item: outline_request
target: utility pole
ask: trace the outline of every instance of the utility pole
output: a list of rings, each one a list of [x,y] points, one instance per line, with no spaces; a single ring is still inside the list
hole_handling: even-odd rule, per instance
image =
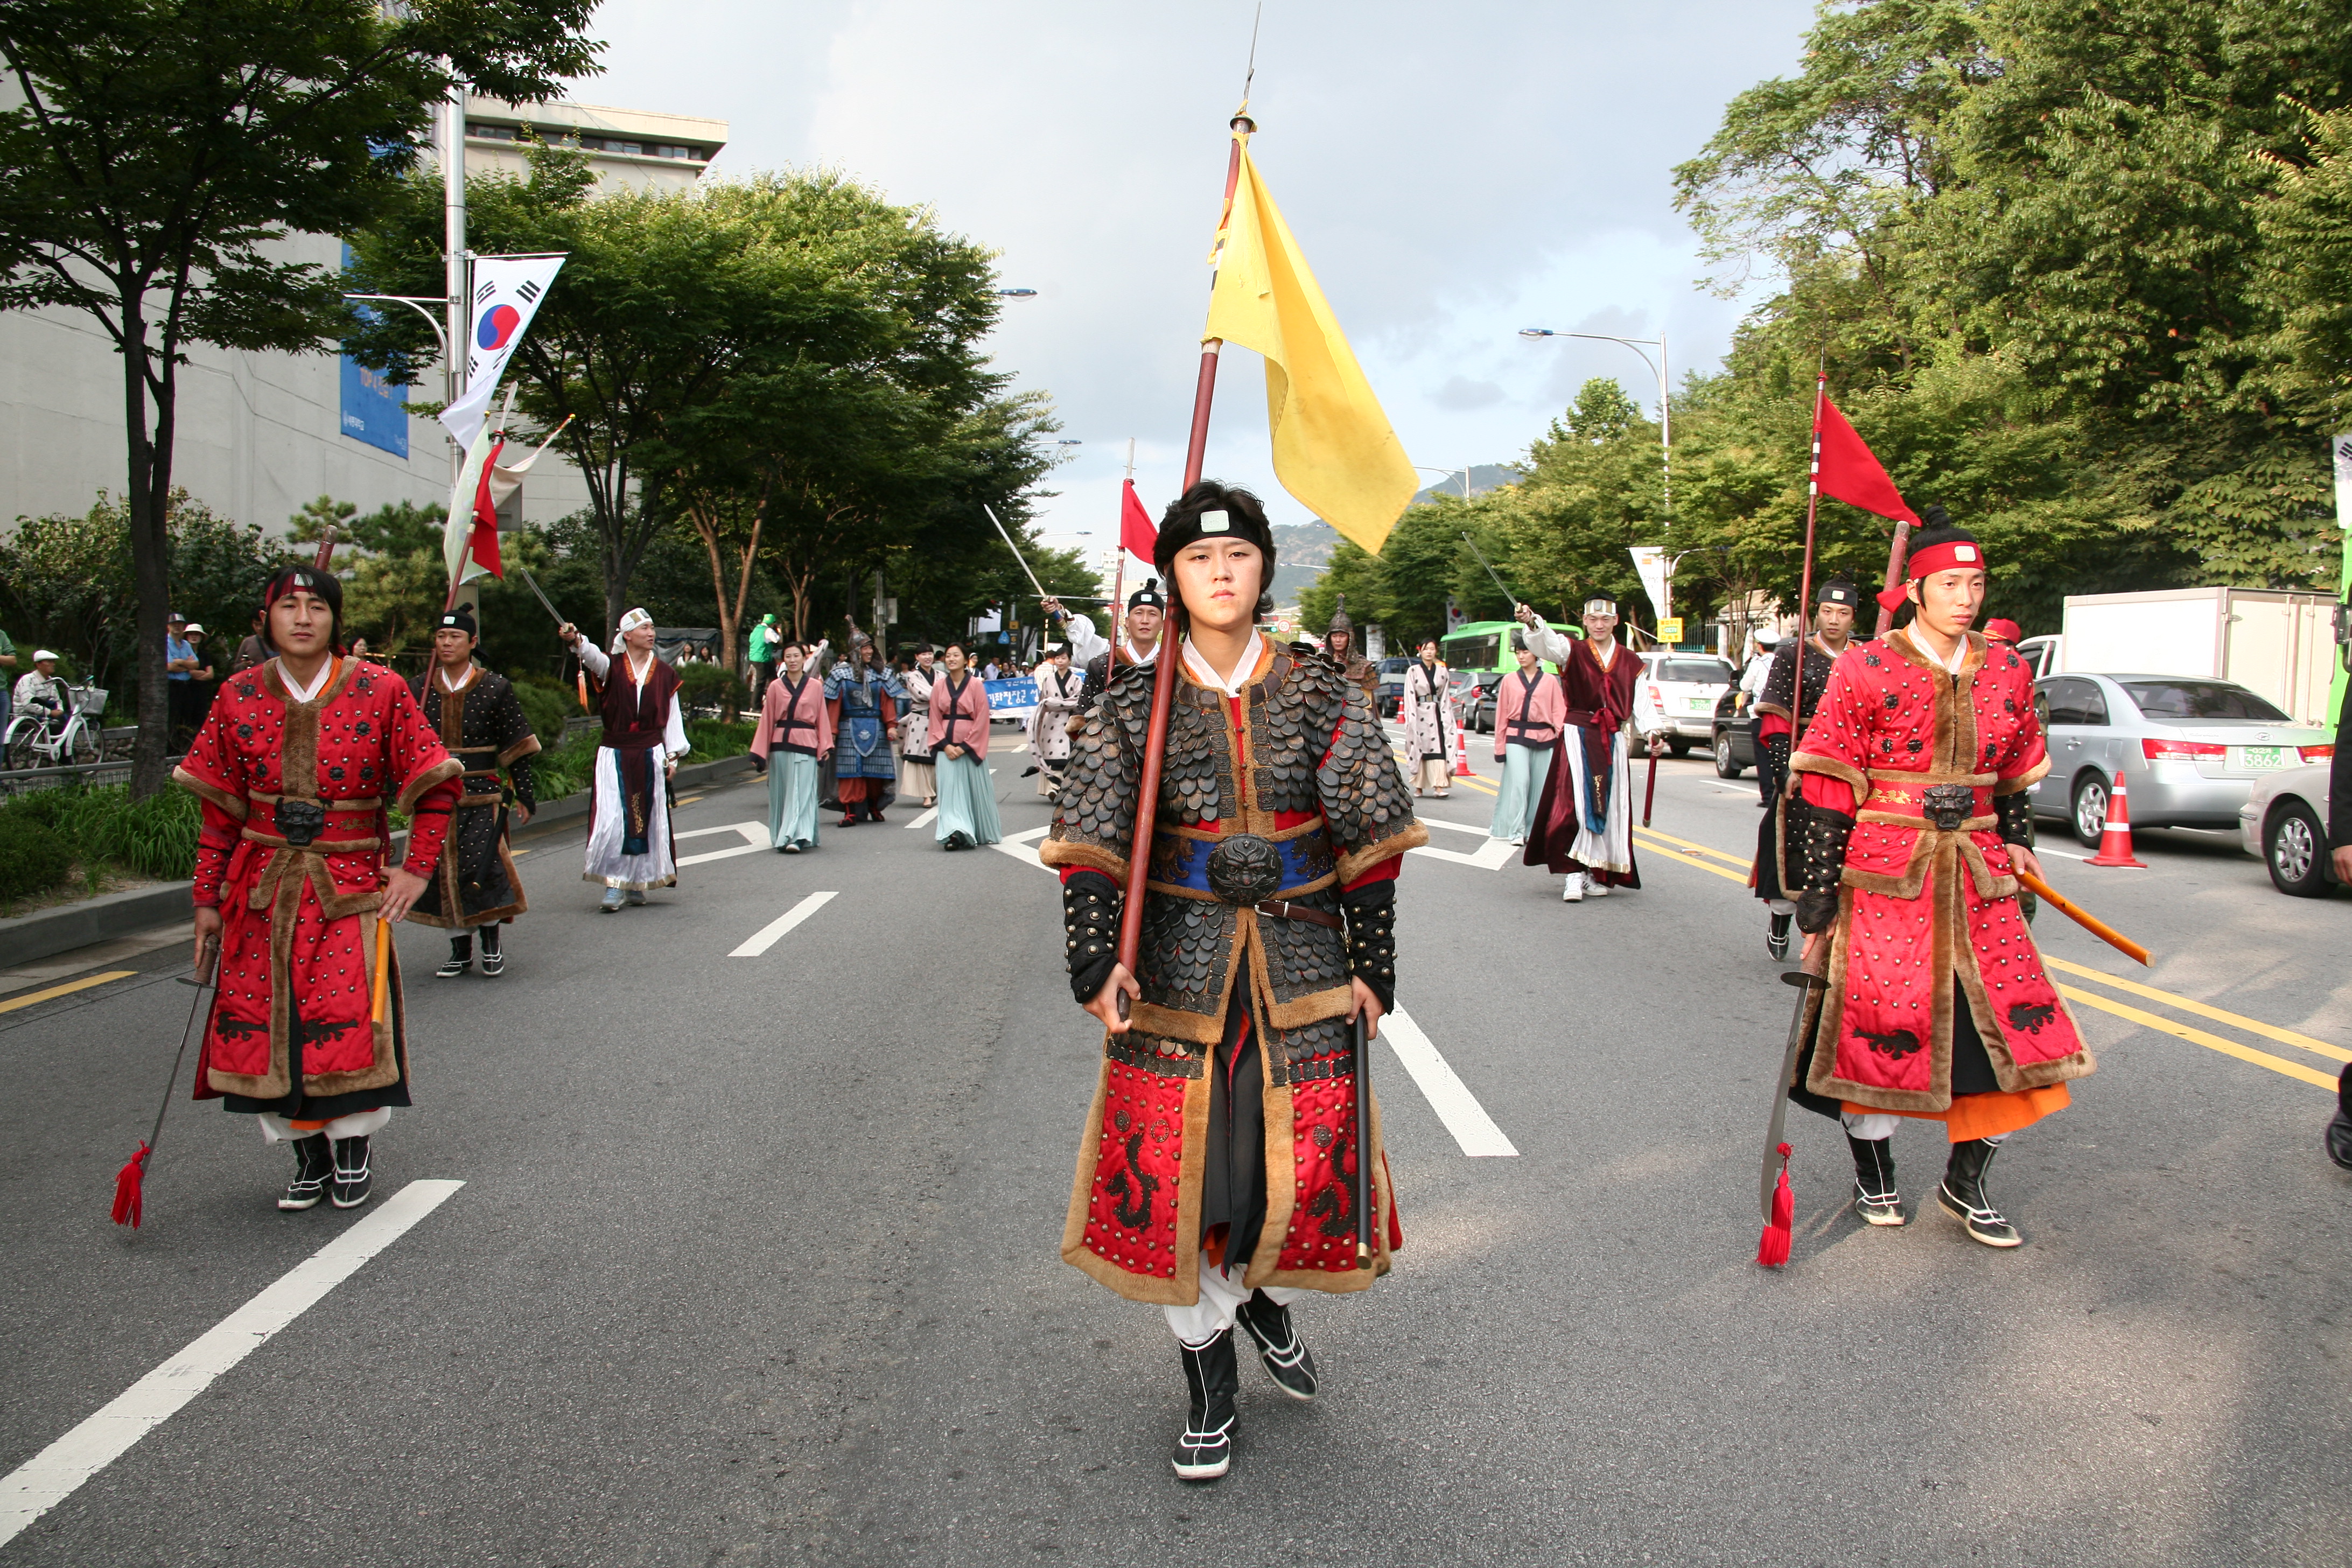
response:
[[[443,106],[440,147],[445,204],[445,282],[447,353],[446,402],[454,404],[466,391],[467,363],[472,348],[468,328],[471,317],[470,281],[467,247],[465,146],[467,91],[461,84],[452,86]],[[457,589],[454,607],[471,613],[479,624],[479,590],[470,583]],[[450,450],[450,487],[454,504],[459,502],[455,491],[467,455],[453,438],[446,437]]]

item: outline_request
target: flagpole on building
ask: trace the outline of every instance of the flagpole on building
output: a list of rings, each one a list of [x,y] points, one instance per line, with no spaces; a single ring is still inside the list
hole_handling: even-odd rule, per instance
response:
[[[467,263],[467,218],[464,151],[467,103],[467,89],[460,84],[452,87],[445,102],[441,154],[445,214],[445,284],[447,344],[445,406],[456,404],[466,390],[466,367],[468,342],[470,281]],[[456,491],[464,471],[467,454],[465,447],[450,437],[452,506],[457,505]],[[445,616],[457,605],[462,572],[453,574],[444,608]]]
[[[1164,614],[1154,670],[1153,694],[1139,787],[1118,946],[1118,961],[1131,975],[1136,970],[1160,784],[1163,769],[1168,723],[1185,624],[1181,600],[1171,584],[1167,586],[1168,608]],[[1222,338],[1203,340],[1180,498],[1202,478]],[[1246,113],[1246,100],[1229,122],[1232,136],[1218,231],[1221,240],[1228,224],[1239,177],[1244,138],[1257,128]],[[1119,1004],[1123,1016],[1129,1003],[1122,992]]]
[[[1128,555],[1125,540],[1125,509],[1127,492],[1131,490],[1135,462],[1136,439],[1130,436],[1125,468],[1125,488],[1122,492],[1120,526],[1116,533],[1114,593],[1107,617],[1111,651],[1107,661],[1107,676],[1116,670],[1118,662],[1118,652],[1123,645],[1124,616],[1124,564]]]

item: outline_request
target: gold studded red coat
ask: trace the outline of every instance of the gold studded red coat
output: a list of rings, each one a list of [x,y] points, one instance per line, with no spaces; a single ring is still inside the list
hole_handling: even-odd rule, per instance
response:
[[[1792,763],[1791,791],[1811,806],[1853,817],[1842,866],[1790,869],[1791,879],[1837,892],[1838,909],[1804,1089],[1822,1100],[1902,1114],[1940,1117],[1952,1110],[1955,1007],[1966,1006],[2002,1094],[2027,1095],[2091,1073],[2095,1065],[2021,918],[2009,847],[1998,833],[1997,802],[2014,801],[2050,770],[2029,669],[2014,651],[1970,632],[1957,672],[1937,665],[1901,629],[1881,641],[1851,646],[1839,658]]]
[[[196,1098],[231,1097],[231,1108],[317,1118],[406,1102],[406,1050],[397,964],[390,964],[385,1017],[373,1018],[373,984],[391,808],[413,814],[405,867],[429,876],[443,847],[462,771],[395,673],[359,658],[341,658],[313,700],[296,700],[276,658],[226,681],[174,778],[203,803],[193,894],[196,906],[221,908],[224,922],[217,991],[196,1076]]]

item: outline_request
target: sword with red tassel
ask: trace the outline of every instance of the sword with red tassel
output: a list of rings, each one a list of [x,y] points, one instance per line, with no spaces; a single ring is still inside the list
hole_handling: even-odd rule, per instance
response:
[[[114,1223],[140,1228],[143,1216],[143,1178],[175,1089],[178,1074],[190,1039],[194,1036],[199,1017],[209,1017],[206,991],[214,987],[218,956],[218,936],[208,934],[201,949],[194,973],[182,980],[198,990],[182,1041],[174,1058],[163,1100],[148,1138],[142,1141],[135,1153],[118,1172],[111,1214]]]

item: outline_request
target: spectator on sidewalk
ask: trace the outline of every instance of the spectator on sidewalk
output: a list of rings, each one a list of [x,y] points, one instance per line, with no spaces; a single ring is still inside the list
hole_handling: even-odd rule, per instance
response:
[[[747,654],[751,676],[750,697],[754,705],[763,701],[766,686],[773,679],[780,651],[781,633],[773,613],[764,614],[749,634]]]
[[[193,672],[190,700],[195,727],[199,727],[208,712],[217,688],[215,664],[204,648],[205,628],[198,623],[189,622],[182,634],[200,663]]]
[[[13,689],[18,659],[14,643],[4,630],[0,630],[0,735],[4,735],[13,717]],[[5,756],[0,756],[0,768],[6,765]]]
[[[26,716],[41,718],[45,733],[53,734],[61,727],[68,710],[68,695],[62,682],[56,679],[59,659],[56,653],[44,647],[34,654],[34,668],[16,681],[13,696],[14,708]]]
[[[267,638],[267,612],[257,607],[253,613],[250,634],[240,642],[232,661],[232,673],[239,673],[260,666],[276,656]]]
[[[194,646],[185,638],[186,617],[175,609],[167,615],[166,664],[167,693],[167,754],[179,755],[184,752],[196,730],[200,716],[194,708],[194,683],[202,662]]]

